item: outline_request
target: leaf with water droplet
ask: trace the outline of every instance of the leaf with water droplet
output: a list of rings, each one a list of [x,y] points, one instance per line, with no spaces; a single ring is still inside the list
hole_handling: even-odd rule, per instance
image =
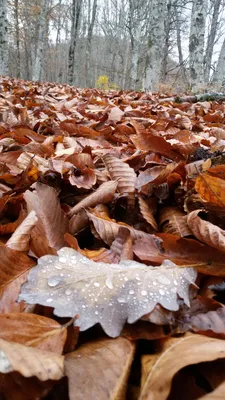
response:
[[[194,284],[197,274],[193,268],[180,268],[168,260],[158,267],[153,267],[133,261],[123,261],[119,264],[96,263],[70,248],[63,248],[58,251],[58,256],[47,255],[40,258],[37,266],[30,271],[27,281],[22,287],[19,299],[31,304],[39,304],[53,307],[55,314],[61,317],[73,317],[79,315],[78,323],[82,331],[87,329],[99,322],[109,336],[115,337],[119,335],[126,321],[133,324],[144,315],[150,312],[159,304],[168,310],[175,311],[179,308],[178,296],[183,299],[185,303],[189,306],[189,284]]]

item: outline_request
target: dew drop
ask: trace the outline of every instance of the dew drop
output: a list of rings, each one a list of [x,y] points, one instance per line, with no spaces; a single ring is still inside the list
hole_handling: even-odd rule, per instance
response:
[[[81,305],[83,306],[81,307],[85,309],[87,307],[85,305]]]
[[[65,292],[66,295],[70,295],[72,293],[71,289],[67,289]]]
[[[134,294],[134,290],[130,290],[129,293],[129,294],[133,295],[131,294]]]
[[[168,283],[168,286],[171,282],[166,276],[162,275],[161,275],[157,277],[157,280],[162,284],[166,284],[167,285]]]
[[[110,289],[113,289],[114,288],[113,283],[111,277],[107,277],[105,282],[106,286]]]
[[[124,280],[127,281],[128,281],[128,277],[125,277]]]
[[[63,268],[62,265],[58,264],[55,264],[55,268],[59,270],[61,270]]]
[[[140,281],[140,277],[138,276],[136,276],[136,280]]]
[[[98,311],[95,311],[95,314],[98,315],[99,314]]]
[[[53,277],[48,279],[48,284],[50,287],[54,287],[58,285],[61,281],[61,279],[56,277]]]
[[[174,285],[178,285],[178,284],[177,280],[174,280]]]
[[[120,303],[125,303],[126,302],[125,298],[121,297],[120,297],[116,300]]]
[[[48,303],[54,302],[53,301],[53,299],[51,298],[49,298],[45,301]]]
[[[141,293],[141,295],[145,296],[146,294],[147,296],[147,291],[146,290],[142,290]]]
[[[155,281],[153,281],[153,285],[156,286],[157,286],[157,282]]]
[[[159,292],[162,296],[163,295],[165,294],[164,290],[160,289],[159,288]]]
[[[94,282],[94,286],[97,287],[101,286],[100,285],[99,282]]]
[[[67,261],[66,257],[59,257],[59,262],[64,263],[68,262]]]

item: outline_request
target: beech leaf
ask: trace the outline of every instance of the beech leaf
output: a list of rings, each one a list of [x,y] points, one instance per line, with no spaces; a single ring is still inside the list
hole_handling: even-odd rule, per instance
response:
[[[131,193],[135,191],[136,174],[132,168],[125,162],[124,162],[120,159],[119,159],[108,154],[103,157],[103,160],[107,168],[109,173],[112,180],[118,180],[118,191],[122,193]]]
[[[189,285],[194,284],[197,274],[193,268],[179,268],[167,259],[160,267],[152,267],[132,261],[123,261],[119,264],[95,263],[71,248],[63,248],[58,251],[58,256],[46,255],[38,260],[38,265],[31,270],[28,277],[28,282],[23,285],[19,299],[31,304],[39,304],[53,307],[56,315],[63,317],[72,317],[79,315],[78,324],[82,332],[99,322],[105,331],[111,338],[119,335],[126,321],[133,323],[154,309],[157,303],[172,311],[179,310],[178,296],[183,299],[185,303],[189,306]]]

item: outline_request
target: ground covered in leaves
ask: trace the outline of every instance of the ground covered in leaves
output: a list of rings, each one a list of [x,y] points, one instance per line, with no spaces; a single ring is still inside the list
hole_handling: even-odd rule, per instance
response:
[[[0,84],[0,393],[1,399],[32,400],[36,399],[151,400],[184,400],[225,398],[225,133],[225,102],[176,103],[148,94],[133,92],[105,92],[72,88],[66,85],[38,84],[2,78]]]

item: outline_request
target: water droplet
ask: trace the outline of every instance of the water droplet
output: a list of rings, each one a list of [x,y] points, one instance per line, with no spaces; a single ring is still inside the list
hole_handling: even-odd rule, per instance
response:
[[[50,287],[54,287],[58,285],[61,281],[61,279],[57,277],[53,277],[48,279],[48,284]]]
[[[55,268],[59,270],[61,270],[63,268],[62,265],[58,264],[55,264]]]
[[[127,281],[128,281],[128,277],[125,277],[124,280]]]
[[[140,278],[137,274],[136,279],[136,280],[140,281]]]
[[[153,285],[156,286],[157,286],[157,282],[155,281],[153,281]]]
[[[94,282],[94,285],[95,287],[99,287],[100,285],[98,282]]]
[[[157,280],[162,284],[166,284],[166,285],[171,283],[171,282],[165,275],[161,275],[157,277]]]
[[[67,261],[66,257],[59,257],[59,262],[64,263],[68,262]]]
[[[48,303],[54,302],[53,301],[53,299],[51,298],[49,298],[45,301]]]
[[[177,280],[174,280],[174,285],[178,285],[178,284]]]
[[[116,300],[120,303],[125,303],[126,302],[125,298],[121,297],[120,297]]]
[[[177,288],[173,287],[172,289],[171,287],[171,292],[174,293],[178,292],[177,291]]]
[[[87,307],[85,305],[81,305],[83,306],[81,307],[85,309]]]
[[[165,293],[165,291],[161,289],[159,289],[159,293],[162,295],[166,294]]]
[[[130,290],[129,293],[129,294],[133,295],[131,294],[134,294],[134,290]]]
[[[95,311],[95,314],[98,315],[98,311]]]
[[[141,293],[141,295],[145,296],[146,294],[147,296],[147,291],[146,290],[142,290]]]
[[[41,272],[46,273],[46,270],[44,269],[41,270],[43,271]]]
[[[70,295],[72,292],[72,290],[71,289],[67,289],[65,292],[66,295]]]
[[[105,282],[106,286],[110,289],[113,289],[114,288],[113,284],[112,279],[109,275],[109,278],[108,276]]]

